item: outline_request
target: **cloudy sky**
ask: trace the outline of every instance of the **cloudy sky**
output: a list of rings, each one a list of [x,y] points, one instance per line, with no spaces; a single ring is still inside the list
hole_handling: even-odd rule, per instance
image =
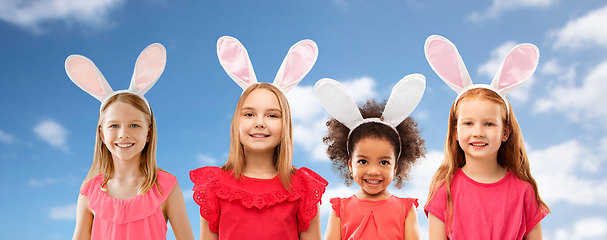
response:
[[[199,233],[198,207],[191,198],[189,171],[202,166],[223,164],[228,154],[229,125],[240,90],[219,65],[216,54],[216,41],[222,35],[232,35],[247,47],[259,81],[272,81],[289,47],[301,39],[313,39],[320,47],[317,64],[300,84],[288,94],[295,128],[295,165],[312,168],[330,182],[321,208],[323,232],[327,221],[328,197],[346,197],[356,191],[357,186],[347,188],[332,170],[321,141],[328,115],[313,95],[313,84],[324,76],[343,82],[357,101],[387,98],[393,85],[404,76],[413,73],[423,73],[428,80],[425,95],[412,115],[419,123],[429,153],[412,171],[413,178],[403,189],[391,191],[397,196],[419,198],[421,204],[425,203],[430,179],[441,161],[449,108],[456,94],[436,76],[425,59],[423,49],[425,39],[434,33],[448,37],[458,48],[475,83],[490,83],[506,52],[520,42],[536,43],[541,53],[539,65],[531,80],[508,95],[523,131],[533,174],[538,183],[541,196],[553,211],[542,222],[545,239],[607,239],[607,120],[607,4],[601,0],[574,1],[545,0],[439,1],[407,0],[372,1],[366,0],[222,1],[108,0],[0,0],[0,169],[1,239],[71,239],[75,223],[75,209],[80,185],[91,164],[99,102],[82,91],[69,80],[63,67],[67,55],[79,53],[92,59],[115,90],[127,88],[137,56],[149,43],[160,42],[167,47],[168,61],[164,74],[147,95],[156,117],[158,128],[158,166],[177,176],[186,198],[186,204],[195,235]],[[427,220],[420,208],[420,226],[427,239]]]

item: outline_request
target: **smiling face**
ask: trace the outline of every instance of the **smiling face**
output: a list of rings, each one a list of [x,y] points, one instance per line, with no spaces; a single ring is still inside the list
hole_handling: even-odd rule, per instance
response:
[[[99,130],[101,139],[111,154],[114,161],[122,160],[125,161],[139,161],[141,157],[141,153],[148,141],[149,131],[150,127],[143,112],[128,104],[123,102],[115,101],[105,109],[104,118]]]
[[[377,200],[386,199],[392,195],[386,190],[394,178],[395,168],[395,151],[393,146],[388,140],[375,138],[367,138],[360,139],[354,146],[350,163],[350,169],[355,182],[361,187],[356,196],[358,199]]]
[[[509,128],[504,125],[503,121],[502,110],[499,104],[489,100],[481,98],[474,98],[463,101],[459,105],[456,129],[457,134],[455,136],[459,144],[465,155],[466,162],[471,161],[497,161],[497,154],[502,142],[507,140],[509,133]]]
[[[275,94],[268,90],[264,89],[254,89],[247,97],[242,105],[241,111],[239,117],[239,138],[245,150],[245,155],[247,151],[262,152],[274,152],[275,148],[280,142],[282,130],[282,113],[278,99]]]

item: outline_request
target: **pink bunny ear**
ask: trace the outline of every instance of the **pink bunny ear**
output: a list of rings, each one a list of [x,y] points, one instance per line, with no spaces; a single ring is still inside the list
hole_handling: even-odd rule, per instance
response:
[[[129,91],[134,92],[141,96],[143,96],[157,81],[163,72],[166,64],[166,50],[162,44],[154,43],[145,48],[137,59],[134,72],[130,83]]]
[[[107,81],[92,61],[84,56],[78,55],[71,55],[66,59],[65,68],[69,78],[80,88],[102,102],[114,93]]]
[[[291,47],[281,65],[273,83],[277,87],[282,90],[283,93],[286,93],[301,81],[313,67],[317,59],[318,53],[318,47],[314,41],[306,39],[298,42]]]
[[[493,88],[498,90],[501,94],[505,94],[518,87],[528,79],[535,71],[539,61],[539,50],[535,45],[526,43],[524,44],[519,44],[508,53],[497,72],[495,77],[491,84]]]
[[[247,51],[245,48],[236,38],[228,36],[222,36],[217,43],[217,54],[221,65],[230,77],[245,91],[251,84],[258,83]]]
[[[426,57],[429,63],[432,68],[442,80],[456,92],[459,94],[468,86],[472,85],[472,81],[461,57],[454,44],[444,37],[436,35],[432,35],[426,39],[424,48]]]

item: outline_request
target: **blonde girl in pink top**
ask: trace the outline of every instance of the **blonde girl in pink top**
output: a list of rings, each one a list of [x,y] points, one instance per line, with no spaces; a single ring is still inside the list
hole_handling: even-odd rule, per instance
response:
[[[150,105],[143,96],[155,83],[163,72],[166,61],[166,50],[161,44],[152,44],[142,52],[137,61],[129,89],[114,92],[94,64],[88,58],[78,55],[69,56],[66,61],[66,70],[71,80],[86,92],[102,102],[96,134],[95,151],[91,168],[83,183],[78,200],[76,226],[73,239],[102,239],[125,240],[143,239],[150,240],[165,240],[167,231],[167,221],[171,222],[172,229],[177,239],[194,240],[187,214],[182,193],[175,177],[156,166],[156,146],[157,140],[155,120]]]

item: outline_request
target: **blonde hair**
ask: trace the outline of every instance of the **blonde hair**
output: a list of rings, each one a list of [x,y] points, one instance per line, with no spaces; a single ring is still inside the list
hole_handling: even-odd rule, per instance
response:
[[[111,153],[106,146],[101,138],[100,132],[105,119],[106,109],[115,102],[125,103],[144,113],[146,117],[146,121],[149,127],[148,135],[149,139],[142,151],[140,160],[139,169],[144,177],[137,187],[137,194],[143,195],[149,190],[158,182],[157,175],[158,168],[156,161],[156,155],[157,135],[154,117],[152,111],[148,107],[145,101],[140,97],[131,93],[119,93],[109,98],[99,114],[99,118],[97,128],[93,162],[88,174],[83,183],[83,185],[93,178],[100,174],[103,174],[103,180],[100,186],[104,192],[108,190],[105,187],[108,180],[112,178],[114,171],[114,166]]]
[[[511,106],[508,103],[509,111],[509,118],[508,120],[506,104],[502,98],[494,91],[482,88],[467,90],[451,108],[449,116],[448,132],[445,140],[444,155],[443,161],[436,172],[433,176],[430,185],[430,191],[425,205],[426,207],[441,186],[446,185],[447,199],[447,213],[446,220],[451,220],[453,211],[453,201],[450,188],[453,176],[457,170],[466,164],[465,155],[455,138],[459,107],[462,102],[477,99],[487,99],[500,105],[502,122],[504,126],[509,126],[511,130],[509,137],[506,142],[503,142],[498,150],[497,159],[498,164],[505,169],[510,171],[518,178],[531,184],[534,190],[536,200],[540,209],[545,209],[550,212],[549,208],[541,199],[538,190],[537,183],[531,175],[530,170],[529,161],[525,150],[523,138],[520,128]],[[449,228],[449,224],[447,224],[447,231]]]
[[[244,147],[241,142],[239,132],[241,112],[244,102],[251,92],[258,89],[264,89],[273,93],[277,97],[282,114],[282,130],[279,143],[275,148],[274,157],[273,155],[274,166],[278,172],[280,180],[284,187],[290,191],[291,175],[295,170],[292,165],[293,147],[292,121],[290,108],[286,97],[280,90],[271,84],[267,83],[258,83],[252,85],[243,92],[237,104],[231,124],[231,135],[229,156],[227,162],[220,168],[223,170],[232,170],[232,174],[236,179],[240,179],[244,168],[246,164],[244,153]]]

